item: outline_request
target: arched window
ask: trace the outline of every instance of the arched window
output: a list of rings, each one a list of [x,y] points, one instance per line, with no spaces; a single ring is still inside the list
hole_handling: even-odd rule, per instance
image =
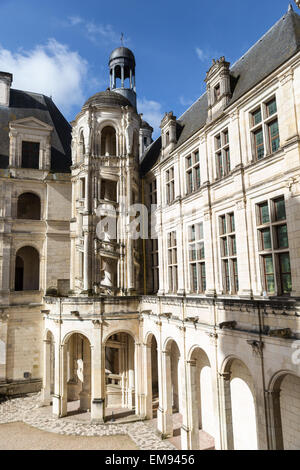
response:
[[[41,214],[41,206],[40,199],[37,195],[30,193],[24,193],[19,196],[17,206],[17,219],[23,219],[40,220]]]
[[[15,291],[34,290],[39,290],[39,264],[40,264],[38,251],[34,248],[30,246],[26,246],[19,249],[16,255],[15,270]]]
[[[104,156],[116,156],[116,132],[114,128],[110,126],[107,126],[103,128],[101,135],[101,155]]]

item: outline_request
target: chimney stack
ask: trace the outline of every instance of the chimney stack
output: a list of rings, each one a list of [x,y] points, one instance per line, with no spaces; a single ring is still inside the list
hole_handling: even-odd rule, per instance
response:
[[[10,90],[13,79],[13,75],[10,73],[4,72],[0,72],[0,106],[4,106],[7,107],[9,106],[10,98]]]

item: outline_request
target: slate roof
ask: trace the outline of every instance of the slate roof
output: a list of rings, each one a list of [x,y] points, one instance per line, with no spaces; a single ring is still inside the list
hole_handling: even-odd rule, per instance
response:
[[[132,105],[129,100],[120,94],[116,91],[113,91],[107,90],[105,91],[99,92],[89,98],[85,103],[83,107],[90,106],[88,105],[108,106],[106,107],[115,106],[128,106],[132,107]]]
[[[290,8],[288,12],[252,47],[230,68],[230,72],[234,79],[235,84],[231,100],[228,105],[228,107],[288,60],[296,53],[300,50],[300,16]],[[176,147],[180,145],[205,125],[207,117],[207,97],[205,92],[178,120],[178,126],[180,135],[177,142]],[[141,173],[144,174],[157,162],[161,148],[161,139],[159,138],[148,148],[141,162]]]
[[[35,93],[11,89],[10,94],[10,107],[0,106],[0,168],[7,168],[9,163],[9,122],[28,117],[34,117],[47,124],[53,126],[51,145],[51,171],[66,173],[70,172],[71,160],[71,127],[70,125],[52,101],[52,99],[44,95]]]

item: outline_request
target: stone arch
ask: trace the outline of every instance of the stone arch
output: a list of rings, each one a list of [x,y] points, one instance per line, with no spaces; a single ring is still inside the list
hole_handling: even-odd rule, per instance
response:
[[[122,333],[126,333],[131,336],[135,343],[136,343],[138,339],[134,333],[133,332],[133,331],[126,328],[117,328],[117,329],[107,332],[103,339],[103,343],[105,344],[110,337],[111,336],[115,334]]]
[[[268,408],[270,420],[271,444],[273,450],[296,450],[300,448],[300,429],[299,425],[300,419],[300,377],[294,371],[288,370],[280,370],[271,378],[268,390]]]
[[[123,329],[118,329],[107,334],[103,343],[105,346],[105,385],[106,390],[105,397],[107,409],[114,413],[114,409],[125,408],[131,413],[137,410],[137,385],[136,387],[137,373],[136,340],[132,331],[127,331]]]
[[[162,352],[162,367],[163,409],[163,415],[162,419],[163,423],[163,433],[169,436],[179,436],[181,433],[182,413],[182,405],[183,401],[181,396],[182,390],[182,375],[184,372],[182,365],[182,358],[180,353],[180,349],[175,339],[169,336],[164,342],[164,346]]]
[[[40,197],[36,194],[32,192],[24,192],[18,196],[17,205],[17,219],[21,219],[40,220],[41,216],[41,201]]]
[[[256,399],[254,381],[251,373],[245,362],[235,356],[230,356],[225,359],[221,368],[221,391],[223,400],[224,434],[226,442],[226,448],[238,450],[257,450],[258,446]]]
[[[200,445],[199,438],[199,428],[204,433],[208,434],[205,440],[209,441],[208,448],[214,448],[214,440],[216,435],[215,420],[215,413],[212,382],[211,364],[207,353],[198,345],[194,345],[190,350],[188,356],[188,384],[190,401],[189,399],[189,414],[191,422],[191,449],[199,449]]]
[[[64,365],[63,369],[64,379],[64,383],[66,391],[66,400],[70,402],[79,402],[77,406],[81,411],[89,411],[91,408],[91,343],[88,337],[83,333],[73,331],[65,336],[62,345],[64,345],[64,350],[63,359]]]
[[[102,128],[101,133],[101,138],[100,142],[101,142],[100,152],[101,156],[116,156],[117,154],[117,139],[116,128],[109,124]]]
[[[157,410],[160,393],[158,365],[158,342],[156,336],[153,332],[148,332],[145,337],[144,343],[145,349],[145,354],[144,358],[145,364],[145,383],[146,405],[146,417],[150,419],[157,416]]]
[[[87,334],[86,333],[79,330],[72,330],[68,332],[67,332],[63,338],[61,342],[62,345],[66,345],[72,335],[77,334],[78,334],[84,337],[90,344],[91,347],[91,340]]]
[[[40,280],[40,256],[38,250],[32,246],[28,245],[29,246],[24,246],[18,249],[16,253],[15,262],[15,291],[35,290],[39,290]]]

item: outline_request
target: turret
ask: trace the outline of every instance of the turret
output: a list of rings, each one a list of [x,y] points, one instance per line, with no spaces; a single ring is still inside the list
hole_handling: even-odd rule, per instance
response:
[[[129,100],[132,105],[136,108],[136,95],[135,72],[135,58],[133,53],[128,48],[124,47],[118,47],[111,53],[109,62],[110,74],[110,90],[118,93],[122,95]]]

